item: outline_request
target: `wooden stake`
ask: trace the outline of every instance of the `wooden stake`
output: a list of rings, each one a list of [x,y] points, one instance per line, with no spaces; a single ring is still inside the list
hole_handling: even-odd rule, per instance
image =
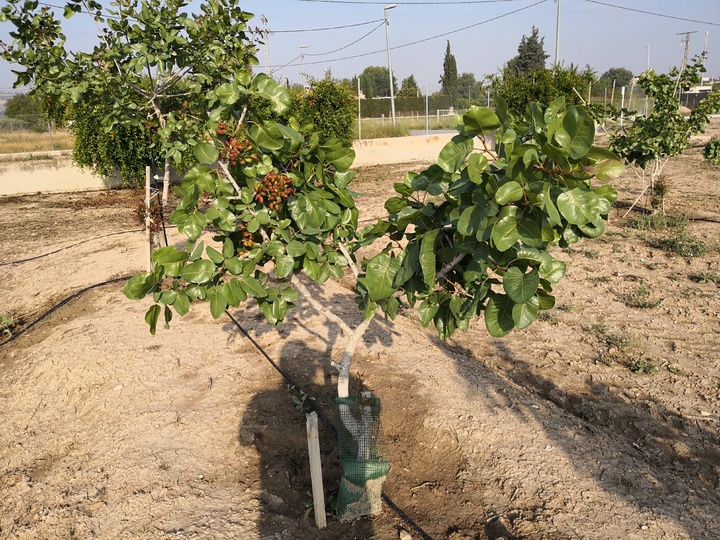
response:
[[[145,221],[147,245],[147,271],[152,273],[152,264],[151,260],[152,250],[152,243],[151,220],[150,215],[151,193],[150,187],[151,183],[151,167],[146,165],[145,199],[146,207],[146,217]]]
[[[316,411],[306,414],[306,420],[308,443],[310,467],[315,519],[316,525],[319,529],[326,528],[326,520],[324,494],[319,443],[318,418]]]

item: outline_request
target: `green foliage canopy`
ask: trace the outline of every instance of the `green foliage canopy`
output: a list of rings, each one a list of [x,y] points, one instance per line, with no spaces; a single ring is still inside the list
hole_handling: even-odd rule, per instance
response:
[[[449,96],[453,107],[457,107],[458,103],[458,76],[457,65],[455,57],[451,51],[449,40],[447,42],[446,50],[443,62],[443,72],[439,80],[441,84],[441,93]]]
[[[390,97],[390,87],[389,72],[387,67],[377,66],[367,66],[360,75],[360,83],[361,89],[366,99],[381,97]],[[397,82],[393,75],[393,92],[397,93]]]
[[[587,88],[594,80],[594,73],[587,67],[583,72],[573,65],[567,68],[559,66],[554,66],[549,69],[543,68],[528,74],[515,75],[507,69],[502,78],[495,79],[492,83],[492,89],[494,93],[500,96],[507,102],[509,107],[518,111],[523,111],[529,102],[538,102],[546,106],[559,97],[563,97],[568,104],[582,104],[582,99],[580,95],[587,92]]]
[[[522,77],[544,69],[546,60],[550,56],[545,53],[544,46],[544,38],[539,38],[539,29],[533,26],[530,36],[523,35],[520,43],[518,47],[518,55],[511,59],[507,64],[504,73],[517,77]]]
[[[403,78],[401,88],[397,93],[396,97],[410,97],[408,98],[418,97],[420,94],[420,90],[416,81],[413,74],[404,79]]]

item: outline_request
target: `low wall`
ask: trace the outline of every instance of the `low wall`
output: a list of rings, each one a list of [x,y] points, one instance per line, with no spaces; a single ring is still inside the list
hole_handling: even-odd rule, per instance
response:
[[[93,175],[88,171],[78,168],[72,162],[70,151],[60,151],[38,154],[20,154],[0,155],[0,196],[41,192],[87,191],[122,185],[118,178],[102,179]],[[435,161],[441,149],[453,137],[452,132],[426,136],[419,136],[355,141],[353,147],[356,152],[354,167],[421,161]]]
[[[456,133],[443,133],[439,134],[407,137],[372,139],[353,142],[353,147],[356,152],[354,167],[400,163],[419,161],[436,161],[440,152],[445,145]]]
[[[84,191],[102,189],[121,185],[120,178],[108,178],[105,182],[100,178],[91,174],[88,170],[82,170],[74,165],[69,151],[61,151],[36,154],[13,154],[0,156],[0,196],[41,192]]]

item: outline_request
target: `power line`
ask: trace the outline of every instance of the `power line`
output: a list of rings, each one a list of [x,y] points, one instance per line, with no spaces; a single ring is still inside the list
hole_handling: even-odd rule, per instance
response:
[[[323,53],[307,53],[306,56],[324,56],[329,54],[333,54],[340,51],[345,49],[359,42],[369,36],[376,31],[386,23],[382,19],[381,23],[369,32],[364,35],[356,40],[344,46],[334,50]]]
[[[455,0],[451,1],[396,1],[395,4],[400,5],[451,5],[474,4],[501,3],[515,1],[520,1],[518,0]],[[296,0],[300,2],[322,3],[345,4],[381,5],[386,5],[387,1],[359,0]]]
[[[372,24],[378,22],[384,21],[384,19],[378,19],[376,20],[359,23],[340,26],[320,28],[308,29],[282,30],[270,30],[269,32],[270,34],[291,33],[314,32],[319,31],[324,31],[348,28],[362,26]]]
[[[450,35],[494,21],[517,13],[529,9],[546,2],[548,0],[540,0],[540,1],[530,5],[512,11],[477,23],[426,38],[396,46],[391,48],[391,50],[399,49],[426,42]],[[352,59],[369,56],[380,53],[386,52],[386,48],[374,51],[333,59],[310,62],[306,62],[306,65],[324,64]],[[282,67],[290,65],[289,63]]]
[[[616,5],[596,0],[584,0],[587,2],[605,6],[623,10],[629,11],[660,17],[708,25],[716,26],[720,26],[720,23],[716,23],[686,18],[664,14]]]

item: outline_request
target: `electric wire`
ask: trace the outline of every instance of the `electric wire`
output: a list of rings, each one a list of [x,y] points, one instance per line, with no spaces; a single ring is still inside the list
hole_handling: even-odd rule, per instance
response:
[[[344,46],[334,50],[323,53],[306,53],[305,57],[306,56],[310,57],[311,56],[324,56],[329,54],[333,54],[340,51],[348,48],[356,44],[369,36],[375,32],[381,27],[385,25],[384,19],[381,23],[369,32],[364,35],[356,40]]]
[[[408,43],[391,47],[391,51],[430,41],[470,29],[481,25],[486,24],[534,7],[549,1],[547,0],[541,0],[533,4],[502,14],[467,26]],[[305,62],[306,65],[324,64],[358,58],[386,52],[386,48],[373,51],[334,59]],[[281,67],[286,67],[290,65],[295,66],[300,64],[292,64],[293,60]],[[271,66],[274,70],[281,69]]]
[[[320,31],[327,31],[332,30],[343,29],[367,25],[383,21],[384,23],[384,19],[376,19],[378,20],[369,21],[361,23],[350,24],[341,26],[307,29],[281,30],[268,30],[268,34],[293,33],[315,32]]]
[[[400,5],[453,5],[476,4],[499,3],[511,2],[520,0],[454,0],[445,2],[439,1],[397,1],[393,4]],[[357,0],[296,0],[300,2],[319,3],[346,4],[377,5],[387,5],[387,1]]]
[[[597,0],[585,0],[586,2],[605,6],[628,11],[649,15],[666,18],[683,21],[696,23],[715,26],[720,26],[720,23],[716,23],[707,21],[704,21],[681,17],[642,10],[608,3]]]

